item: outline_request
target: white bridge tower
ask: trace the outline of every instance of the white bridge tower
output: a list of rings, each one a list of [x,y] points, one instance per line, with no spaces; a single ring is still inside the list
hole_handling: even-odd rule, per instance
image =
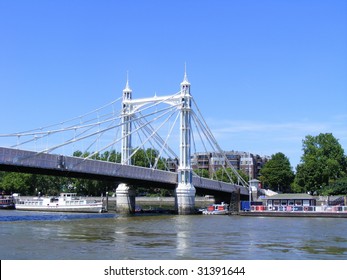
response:
[[[123,165],[131,165],[131,132],[132,127],[131,123],[132,117],[140,107],[146,104],[160,101],[177,107],[180,111],[180,155],[178,171],[178,185],[176,188],[176,201],[175,199],[176,208],[179,214],[192,214],[195,210],[195,196],[196,190],[192,183],[191,152],[191,104],[190,85],[185,71],[183,82],[181,84],[180,94],[169,96],[138,99],[132,99],[132,92],[127,81],[125,89],[123,91],[122,114],[122,146],[121,161]],[[117,211],[126,213],[133,212],[135,208],[135,191],[132,187],[122,183],[118,187],[116,191],[117,199]]]

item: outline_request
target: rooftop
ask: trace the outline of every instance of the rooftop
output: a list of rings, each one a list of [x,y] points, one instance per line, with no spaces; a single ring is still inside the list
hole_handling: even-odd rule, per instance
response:
[[[291,193],[289,194],[278,194],[271,196],[265,197],[265,199],[273,199],[271,200],[278,199],[316,199],[311,195],[303,193]]]

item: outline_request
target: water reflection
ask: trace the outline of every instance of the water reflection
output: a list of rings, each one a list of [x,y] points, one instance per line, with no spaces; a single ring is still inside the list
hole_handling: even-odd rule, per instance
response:
[[[185,216],[181,219],[179,218],[181,217],[177,216],[173,219],[174,224],[173,228],[176,233],[177,233],[176,238],[176,254],[179,259],[182,259],[186,257],[184,256],[189,256],[189,244],[190,240],[188,235],[193,233],[195,231],[189,227],[193,224],[189,222],[189,216]]]

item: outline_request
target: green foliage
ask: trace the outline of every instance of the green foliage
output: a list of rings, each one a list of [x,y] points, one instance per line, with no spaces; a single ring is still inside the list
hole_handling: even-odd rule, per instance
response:
[[[291,188],[290,187],[294,180],[294,173],[291,166],[288,158],[282,153],[277,153],[272,155],[271,159],[264,165],[260,172],[261,174],[260,179],[263,183],[264,187],[274,191],[285,192],[290,192]]]
[[[199,176],[203,178],[209,178],[209,171],[205,169],[195,169],[194,172]]]
[[[282,153],[277,153],[272,155],[271,159],[264,165],[260,172],[261,174],[260,179],[263,183],[264,187],[268,188],[275,191],[286,192],[290,192],[291,188],[290,187],[294,179],[294,173],[292,170],[289,159]]]
[[[340,178],[328,186],[327,186],[323,188],[321,194],[324,195],[347,195],[347,176]]]
[[[0,188],[6,193],[15,193],[28,194],[33,192],[35,188],[32,184],[31,180],[32,176],[31,174],[25,174],[10,172],[2,172]]]
[[[321,193],[321,190],[332,184],[338,179],[345,176],[347,167],[346,160],[343,149],[336,138],[330,133],[322,133],[317,136],[312,136],[308,135],[303,141],[303,155],[301,159],[301,163],[297,166],[297,171],[294,186],[294,190],[298,192],[302,192]]]
[[[234,182],[234,183],[238,183],[238,179],[234,173],[232,172],[231,168],[225,168],[227,169],[221,168],[219,169],[218,169],[212,177],[214,179],[225,182],[229,183]],[[238,173],[245,181],[249,181],[249,177],[243,171],[239,170],[238,169]],[[231,182],[230,180],[231,177]]]
[[[51,176],[32,174],[28,174],[12,172],[2,172],[2,176],[0,176],[0,188],[7,193],[19,193],[23,195],[35,195],[39,193],[46,195],[54,195],[60,192],[63,185],[67,184],[68,179],[63,177]]]
[[[161,158],[159,158],[159,152],[156,150],[151,148],[145,149],[147,150],[141,149],[137,150],[135,154],[132,158],[132,163],[133,165],[145,167],[150,168],[154,167],[155,165],[156,164],[156,168],[161,170],[165,170],[165,159]],[[156,163],[158,160],[157,165]]]

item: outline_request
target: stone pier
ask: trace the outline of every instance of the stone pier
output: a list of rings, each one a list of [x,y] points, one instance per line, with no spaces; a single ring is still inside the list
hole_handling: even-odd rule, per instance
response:
[[[191,214],[195,213],[195,195],[196,191],[194,186],[191,184],[178,184],[178,186],[175,191],[175,207],[178,213],[178,214],[183,215]]]
[[[120,184],[119,184],[116,190],[116,212],[126,214],[130,214],[135,212],[135,199],[136,193],[134,188],[126,184],[122,183]]]

